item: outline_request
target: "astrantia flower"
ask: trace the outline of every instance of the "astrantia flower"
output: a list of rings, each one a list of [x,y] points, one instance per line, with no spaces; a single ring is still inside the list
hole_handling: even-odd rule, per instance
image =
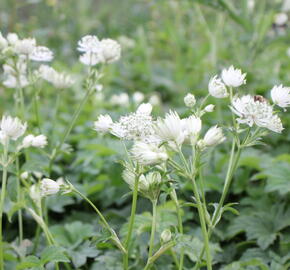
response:
[[[240,123],[243,123],[252,126],[255,124],[260,127],[263,127],[279,133],[283,130],[283,127],[280,118],[274,114],[272,106],[262,97],[256,96],[258,97],[253,97],[249,95],[245,95],[240,98],[236,97],[233,99],[231,108],[234,113],[240,117],[236,120]]]
[[[225,84],[230,87],[238,87],[246,83],[246,78],[245,80],[246,74],[245,72],[244,75],[240,69],[236,69],[232,66],[231,65],[228,69],[224,69],[221,74],[222,79]]]
[[[190,94],[187,94],[184,98],[184,102],[186,106],[190,108],[194,106],[196,103],[196,101],[195,96],[189,93]]]
[[[288,15],[285,13],[279,13],[275,15],[274,19],[274,23],[278,26],[282,26],[286,24],[288,20]]]
[[[8,75],[4,81],[3,80],[3,85],[7,87],[8,88],[15,88],[19,87],[22,88],[27,86],[28,84],[29,86],[29,82],[26,76],[22,75],[20,75],[17,79],[16,77],[12,75]]]
[[[113,105],[128,106],[129,104],[129,97],[127,93],[120,93],[122,94],[118,94],[112,95],[112,96],[110,100],[110,103]]]
[[[0,48],[1,50],[6,48],[8,46],[8,42],[3,36],[1,32],[0,33]]]
[[[84,64],[84,65],[93,66],[101,62],[103,60],[99,57],[101,56],[97,53],[89,52],[85,52],[84,54],[79,57],[80,62]]]
[[[136,140],[145,141],[149,139],[154,133],[152,116],[150,114],[153,107],[149,104],[141,104],[135,113],[132,113],[126,116],[122,116],[117,123],[113,123],[111,127],[111,133],[116,136],[122,139],[129,140]]]
[[[144,99],[144,94],[140,92],[139,93],[138,91],[134,93],[133,96],[133,101],[138,104],[140,104]]]
[[[280,107],[285,108],[290,106],[290,89],[289,87],[285,87],[282,85],[278,85],[280,86],[274,86],[271,91],[271,97],[274,103],[278,105]]]
[[[16,140],[23,135],[26,130],[27,125],[26,124],[25,122],[24,124],[17,118],[13,118],[10,116],[3,116],[1,122],[0,126],[1,128],[1,136],[9,139]]]
[[[18,40],[15,45],[14,50],[16,53],[21,54],[27,55],[31,54],[36,46],[36,40],[33,38],[28,38],[26,39]]]
[[[183,131],[185,138],[185,140],[189,143],[194,144],[198,135],[201,130],[202,124],[201,119],[194,116],[191,116],[187,118],[181,120],[182,124]]]
[[[49,48],[42,46],[38,46],[34,48],[34,49],[30,55],[30,59],[34,61],[45,62],[50,62],[53,58],[53,53]]]
[[[213,126],[208,130],[203,139],[198,142],[199,147],[202,149],[213,146],[215,146],[221,143],[226,139],[225,136],[224,136],[221,128],[216,126]]]
[[[228,97],[229,93],[228,95],[227,89],[225,85],[217,75],[210,79],[208,87],[209,92],[211,96],[218,98],[224,98]]]
[[[157,144],[141,142],[135,142],[131,150],[132,156],[132,158],[142,165],[152,165],[161,163],[167,160],[168,156],[164,148],[162,147],[158,147],[158,145]]]
[[[94,130],[98,131],[99,132],[104,133],[109,132],[110,129],[113,123],[113,122],[110,116],[108,115],[100,115],[98,118],[98,120],[94,122]]]
[[[41,196],[45,196],[52,195],[58,193],[60,189],[60,185],[57,182],[47,178],[43,178],[40,185]]]
[[[64,73],[60,73],[58,72],[54,69],[53,68],[46,65],[41,65],[39,69],[39,73],[40,77],[49,82],[55,87],[59,89],[64,89],[70,87],[74,82],[72,78],[68,75]]]
[[[156,134],[162,141],[167,142],[174,142],[178,145],[182,144],[185,138],[185,135],[184,135],[182,122],[177,112],[169,111],[171,112],[167,113],[164,119],[159,118],[156,123],[155,127],[154,127]]]
[[[47,144],[47,137],[45,135],[41,135],[35,136],[31,134],[30,134],[26,136],[25,136],[22,143],[21,147],[23,148],[27,148],[33,146],[31,147],[44,148]]]
[[[121,48],[120,44],[116,41],[111,39],[103,39],[102,41],[101,39],[100,45],[101,51],[102,61],[106,63],[111,63],[116,61],[120,59],[121,53]]]
[[[6,38],[9,44],[13,46],[14,45],[18,42],[19,39],[17,34],[15,33],[8,33],[7,37]]]
[[[81,52],[95,52],[95,53],[100,51],[100,42],[97,36],[91,35],[87,35],[83,37],[78,42],[78,46],[77,50]]]

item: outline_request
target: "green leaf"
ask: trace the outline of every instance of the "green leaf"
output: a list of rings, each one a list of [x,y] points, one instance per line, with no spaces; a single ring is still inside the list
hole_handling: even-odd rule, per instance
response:
[[[41,255],[41,262],[43,265],[50,262],[69,262],[69,260],[65,254],[62,248],[54,246],[50,246],[46,248],[45,248]]]
[[[21,263],[17,265],[17,270],[26,269],[34,267],[39,267],[39,269],[43,269],[41,261],[35,256],[29,256],[25,258],[24,259]]]

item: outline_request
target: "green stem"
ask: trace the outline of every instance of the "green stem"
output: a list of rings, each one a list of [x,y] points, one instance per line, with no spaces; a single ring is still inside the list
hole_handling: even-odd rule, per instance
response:
[[[15,163],[16,162],[17,180],[17,199],[18,203],[20,202],[22,197],[21,194],[20,176],[19,159],[19,158],[17,155]],[[18,210],[18,218],[19,236],[19,244],[20,246],[23,240],[23,226],[22,213],[22,209]]]
[[[129,256],[130,246],[133,229],[135,217],[136,209],[137,205],[138,191],[138,185],[139,179],[138,175],[135,179],[134,189],[133,192],[132,205],[130,218],[127,236],[125,242],[125,248],[127,251],[128,252],[124,254],[123,264],[124,268],[124,270],[127,270],[129,265]]]
[[[116,233],[110,226],[103,215],[102,214],[99,210],[93,203],[92,201],[79,191],[76,188],[72,187],[72,191],[79,195],[81,197],[87,202],[88,202],[95,211],[99,216],[102,222],[102,223],[105,227],[111,234],[112,239],[118,248],[124,253],[128,252],[126,250],[119,239]]]
[[[92,92],[93,88],[89,88],[86,92],[85,96],[84,97],[79,105],[72,118],[69,125],[68,126],[60,143],[56,146],[51,155],[49,166],[49,175],[51,172],[53,163],[63,145],[67,139],[77,120],[81,112],[89,97]]]
[[[155,235],[156,227],[157,209],[157,200],[152,200],[152,220],[151,233],[149,247],[148,258],[147,263],[144,269],[145,270],[149,270],[151,268],[151,264],[150,261],[153,254],[154,244]]]
[[[9,139],[5,139],[4,146],[4,151],[2,169],[2,186],[1,190],[0,207],[0,270],[4,270],[4,253],[3,244],[4,246],[2,231],[2,225],[3,212],[5,197],[6,193],[7,175],[7,167],[8,155]]]

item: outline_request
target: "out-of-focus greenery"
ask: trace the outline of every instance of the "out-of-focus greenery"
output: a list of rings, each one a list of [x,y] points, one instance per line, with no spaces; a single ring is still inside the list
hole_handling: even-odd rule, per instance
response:
[[[21,0],[0,0],[0,25],[2,33],[17,32],[22,38],[35,36],[39,43],[51,48],[55,54],[54,67],[75,75],[76,83],[72,88],[61,93],[62,99],[54,141],[62,134],[83,93],[79,79],[84,71],[77,58],[76,44],[80,37],[89,34],[117,39],[124,36],[132,40],[131,46],[124,46],[121,61],[107,68],[104,80],[104,101],[90,100],[81,115],[68,141],[70,151],[61,153],[53,167],[53,178],[64,176],[90,197],[102,210],[116,229],[122,224],[121,234],[125,237],[127,229],[126,219],[129,215],[131,205],[128,187],[121,177],[122,167],[118,162],[124,150],[114,138],[98,136],[92,129],[92,123],[100,113],[108,112],[115,117],[128,112],[136,106],[132,101],[130,107],[117,107],[106,102],[113,93],[127,92],[131,96],[136,91],[143,92],[148,99],[155,92],[162,98],[162,104],[153,110],[162,112],[174,106],[181,114],[185,112],[183,97],[189,91],[198,97],[206,95],[209,78],[232,64],[247,72],[247,85],[243,87],[248,93],[266,94],[274,84],[290,85],[290,59],[286,52],[290,44],[290,24],[283,27],[273,26],[274,15],[282,11],[283,1],[273,0],[256,0],[253,8],[248,7],[248,0],[150,0]],[[290,158],[289,113],[285,112],[282,117],[285,130],[282,135],[271,134],[266,145],[244,152],[227,202],[238,202],[239,217],[227,212],[212,238],[212,248],[215,264],[214,269],[233,270],[254,270],[258,269],[285,270],[290,268],[290,206],[289,202],[290,186]],[[84,202],[70,196],[55,196],[48,199],[50,228],[57,241],[73,259],[75,269],[110,270],[122,269],[120,253],[111,248],[111,244],[102,243],[102,231],[93,212]],[[211,167],[205,169],[206,188],[209,201],[215,204],[222,189],[225,170],[229,156],[229,150],[220,146],[216,152],[209,154],[207,158],[212,160]],[[135,260],[132,269],[139,270],[146,257],[143,243],[148,243],[151,220],[150,205],[141,199],[138,204],[138,212],[134,233]],[[182,245],[186,247],[185,269],[191,269],[202,247],[202,237],[194,208],[183,208],[185,228],[193,237],[184,239],[176,249],[178,253]],[[49,134],[52,124],[51,119],[56,98],[56,90],[47,84],[42,84],[40,93],[41,119],[45,134]],[[174,208],[163,196],[160,204],[157,231],[159,235],[163,229],[177,226]],[[0,113],[11,111],[14,91],[0,87]],[[22,170],[37,170],[46,173],[48,160],[38,153],[34,153],[36,162],[23,164]],[[6,241],[12,242],[17,236],[17,221],[8,205],[6,211],[11,216],[10,231],[4,229]],[[35,225],[27,216],[24,220],[24,237],[33,241]],[[173,269],[172,257],[168,254],[157,261],[155,269]],[[178,183],[182,200],[191,201],[191,193],[186,183]],[[7,269],[15,269],[14,250],[7,250],[6,254],[10,261]],[[216,106],[215,114],[220,115],[220,111],[227,109],[223,101],[211,99]],[[10,180],[9,196],[13,202],[13,179]],[[34,259],[41,261],[43,250],[41,246]],[[207,124],[215,124],[212,117],[209,113]]]

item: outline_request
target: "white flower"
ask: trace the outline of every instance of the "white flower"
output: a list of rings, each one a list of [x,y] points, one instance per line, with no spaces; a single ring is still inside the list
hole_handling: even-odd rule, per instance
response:
[[[152,105],[149,103],[143,103],[138,107],[136,112],[139,114],[141,114],[150,115],[152,111]]]
[[[14,45],[18,42],[19,39],[17,34],[15,33],[9,33],[6,38],[9,44],[13,46]]]
[[[95,87],[95,88],[97,92],[101,92],[103,89],[103,85],[101,84],[97,84]]]
[[[227,89],[225,85],[217,75],[210,79],[208,86],[208,89],[211,96],[218,98],[224,98],[228,97],[229,93],[228,95]]]
[[[100,41],[101,53],[103,62],[107,63],[111,63],[116,61],[119,60],[119,59],[121,55],[121,47],[119,43],[114,40],[110,39],[104,39]]]
[[[140,104],[144,99],[145,98],[143,93],[137,91],[137,93],[136,91],[133,95],[133,101],[138,104]]]
[[[50,62],[53,58],[53,52],[49,49],[46,47],[42,46],[38,46],[34,48],[34,49],[30,55],[30,59],[34,61],[45,62]]]
[[[180,120],[182,121],[182,125],[183,131],[185,138],[186,141],[192,144],[194,144],[201,130],[202,124],[201,119],[194,116],[191,116],[187,118]]]
[[[117,123],[113,123],[111,127],[111,133],[116,136],[122,139],[129,140],[151,141],[154,134],[153,123],[152,117],[150,114],[153,107],[149,104],[141,104],[135,113],[132,113],[126,116],[122,116]]]
[[[288,15],[285,13],[279,13],[275,15],[274,19],[274,23],[278,26],[282,26],[286,24],[288,20]]]
[[[91,35],[87,35],[83,37],[78,42],[78,46],[77,50],[81,52],[93,52],[95,53],[100,51],[100,42],[97,36]]]
[[[166,243],[170,241],[172,236],[171,231],[168,229],[164,230],[161,234],[161,239],[162,243]]]
[[[108,115],[100,115],[98,118],[98,120],[94,122],[94,130],[98,131],[99,132],[105,133],[109,131],[113,123],[113,122],[110,116]]]
[[[36,40],[33,38],[28,38],[26,39],[20,40],[16,42],[15,47],[14,49],[16,53],[20,54],[24,54],[27,55],[31,54],[36,46]]]
[[[6,48],[8,46],[8,42],[7,41],[3,36],[1,32],[0,33],[0,48],[1,50]]]
[[[40,185],[41,196],[53,195],[54,194],[58,193],[60,189],[60,185],[57,182],[47,178],[43,178]]]
[[[29,175],[30,174],[26,171],[25,171],[21,173],[20,178],[25,180],[28,179]]]
[[[161,163],[167,160],[168,156],[164,148],[162,147],[159,148],[158,145],[156,145],[152,143],[149,144],[144,142],[135,142],[131,150],[132,155],[133,159],[137,161],[139,164],[146,165],[152,165]]]
[[[60,73],[58,72],[54,69],[53,68],[46,65],[41,65],[39,69],[39,73],[40,77],[49,82],[55,87],[59,89],[64,89],[70,87],[74,82],[72,78],[68,75],[64,73]]]
[[[246,78],[245,80],[246,74],[245,72],[244,75],[240,69],[236,69],[232,66],[229,67],[231,68],[225,69],[223,70],[221,74],[222,79],[225,84],[230,87],[238,87],[246,83]]]
[[[26,124],[25,122],[24,124],[17,118],[13,118],[10,116],[3,116],[1,122],[0,126],[1,128],[1,132],[2,136],[9,139],[16,140],[23,135],[26,130],[27,125]]]
[[[182,122],[177,112],[169,111],[171,112],[167,113],[164,119],[158,119],[155,126],[155,131],[162,141],[167,142],[172,141],[176,143],[177,145],[181,145],[185,139],[185,135],[184,135]]]
[[[154,106],[157,106],[161,104],[161,102],[160,98],[157,94],[153,94],[149,99],[149,103]]]
[[[22,75],[20,75],[17,79],[16,77],[12,75],[8,75],[4,81],[3,80],[3,85],[7,87],[8,88],[15,88],[19,87],[22,88],[27,86],[28,84],[29,86],[29,82],[26,76]]]
[[[41,193],[37,185],[33,184],[35,185],[30,186],[29,191],[29,195],[33,201],[38,202],[41,200]]]
[[[33,175],[38,179],[40,179],[43,175],[43,173],[38,171],[33,171]]]
[[[32,143],[34,139],[34,135],[30,134],[26,136],[25,136],[22,142],[22,148],[27,148],[32,146]]]
[[[240,123],[246,124],[251,127],[255,123],[257,126],[267,128],[273,131],[280,133],[283,129],[283,127],[280,118],[274,114],[272,106],[262,97],[258,96],[253,97],[249,95],[245,95],[240,98],[236,97],[233,99],[231,108],[234,113],[240,117],[236,120]]]
[[[280,107],[285,108],[290,106],[290,89],[289,87],[285,87],[282,85],[278,85],[280,86],[274,86],[271,91],[271,97],[274,103],[278,105]]]
[[[203,139],[198,142],[199,147],[203,150],[204,148],[208,147],[215,146],[221,143],[226,139],[224,135],[223,134],[222,129],[216,126],[213,126],[208,130]]]
[[[113,95],[112,96],[110,100],[110,103],[113,105],[128,106],[129,104],[129,97],[127,93],[122,93],[118,95],[117,94]]]
[[[122,47],[127,48],[134,48],[136,44],[134,40],[129,38],[125,36],[119,36],[118,38],[118,42],[120,43]]]
[[[204,111],[209,113],[214,111],[215,105],[211,104],[207,105],[204,109]]]
[[[32,146],[34,147],[43,148],[47,145],[47,137],[45,135],[41,134],[42,135],[35,136],[32,142]]]
[[[101,62],[103,60],[101,59],[99,54],[88,51],[89,52],[86,52],[82,55],[79,57],[80,62],[84,64],[84,65],[93,66]]]
[[[186,106],[191,108],[192,107],[196,104],[196,101],[195,96],[189,93],[190,94],[187,94],[184,98],[184,102]]]

